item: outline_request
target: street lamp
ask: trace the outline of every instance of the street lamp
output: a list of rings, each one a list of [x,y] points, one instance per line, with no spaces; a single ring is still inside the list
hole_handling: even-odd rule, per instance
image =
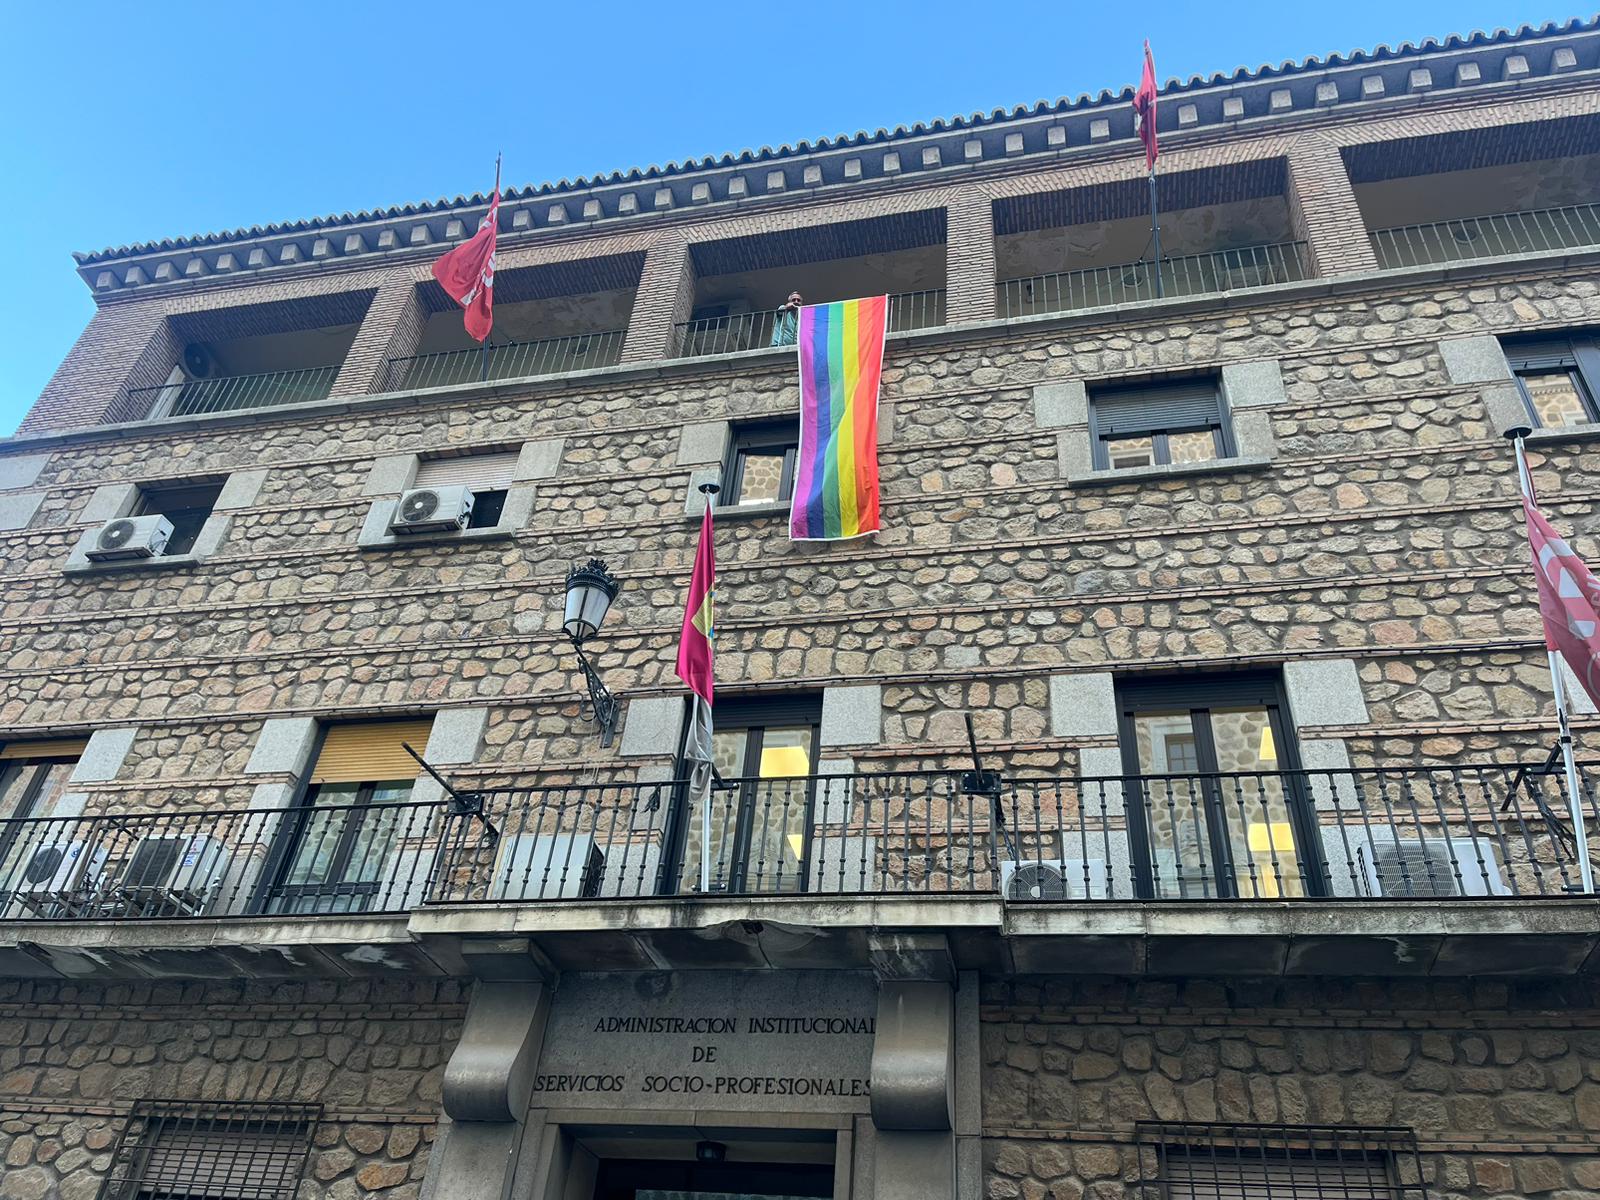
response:
[[[571,569],[567,578],[563,627],[571,642],[586,680],[594,718],[601,728],[601,747],[611,746],[616,733],[620,710],[619,702],[605,686],[583,652],[583,643],[598,632],[620,588],[620,582],[609,573],[601,559],[591,559],[588,563]]]

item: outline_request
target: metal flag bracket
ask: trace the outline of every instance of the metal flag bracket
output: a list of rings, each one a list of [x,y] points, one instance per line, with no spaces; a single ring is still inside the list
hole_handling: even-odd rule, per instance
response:
[[[457,789],[438,771],[430,764],[408,743],[401,742],[402,747],[448,794],[452,803],[451,816],[474,817],[480,821],[492,841],[499,841],[499,832],[486,816],[483,794],[476,792],[464,792]]]

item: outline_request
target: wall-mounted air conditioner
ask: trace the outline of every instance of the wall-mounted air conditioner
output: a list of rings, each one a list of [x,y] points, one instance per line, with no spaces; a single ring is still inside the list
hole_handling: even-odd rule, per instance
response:
[[[103,868],[107,857],[106,849],[98,846],[91,848],[84,842],[73,841],[53,843],[27,850],[25,863],[16,878],[4,880],[13,897],[59,897],[68,894],[81,883],[95,880]]]
[[[205,835],[160,834],[142,837],[115,882],[113,891],[119,899],[151,914],[192,915],[202,912],[214,897],[227,870],[228,856],[224,843]]]
[[[172,523],[164,516],[157,513],[141,516],[119,517],[105,523],[94,537],[92,546],[85,552],[89,560],[106,561],[155,557],[163,552],[173,532]]]
[[[1108,894],[1107,864],[1103,858],[1075,859],[1002,860],[1001,865],[1001,892],[1006,901],[1063,901],[1105,898]]]
[[[540,834],[527,833],[503,838],[497,851],[494,874],[487,897],[492,900],[539,900],[589,898],[599,895],[605,866],[604,855],[592,835]]]
[[[1497,850],[1488,840],[1465,837],[1406,838],[1386,837],[1379,831],[1370,838],[1351,840],[1357,895],[1392,898],[1509,895],[1510,891]]]
[[[393,533],[413,533],[437,531],[458,531],[467,525],[473,509],[474,496],[471,488],[463,484],[412,489],[401,496],[390,524]]]

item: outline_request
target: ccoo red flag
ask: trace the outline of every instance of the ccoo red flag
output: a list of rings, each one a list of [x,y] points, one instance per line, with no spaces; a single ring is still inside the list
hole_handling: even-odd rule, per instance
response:
[[[464,310],[464,326],[469,335],[482,343],[489,335],[494,321],[492,310],[499,195],[499,169],[497,164],[496,181],[489,209],[472,238],[450,250],[432,265],[433,275],[444,289]]]
[[[1559,651],[1589,697],[1600,707],[1600,583],[1528,497],[1523,502],[1538,589],[1539,604],[1548,650]]]
[[[1157,88],[1152,53],[1147,39],[1144,46],[1144,62],[1141,80],[1133,100],[1139,137],[1145,148],[1148,169],[1153,170],[1158,154],[1156,122],[1157,98]]]

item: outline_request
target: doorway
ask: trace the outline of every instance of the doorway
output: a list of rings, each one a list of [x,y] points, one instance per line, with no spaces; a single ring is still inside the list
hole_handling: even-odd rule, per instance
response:
[[[704,1163],[695,1161],[614,1159],[599,1163],[593,1200],[741,1200],[758,1197],[774,1200],[804,1200],[833,1197],[834,1169],[831,1165],[796,1163]]]
[[[1125,773],[1132,778],[1127,792],[1131,855],[1142,897],[1157,899],[1280,899],[1322,894],[1324,887],[1316,822],[1298,771],[1298,755],[1277,674],[1236,675],[1119,682],[1119,737]]]

